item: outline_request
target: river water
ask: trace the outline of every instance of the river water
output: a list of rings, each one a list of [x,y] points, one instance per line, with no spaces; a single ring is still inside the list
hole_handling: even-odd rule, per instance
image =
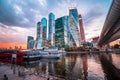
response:
[[[83,54],[79,53],[75,54],[77,53],[73,53],[71,54],[67,54],[63,56],[59,59],[42,59],[39,61],[34,62],[30,62],[28,66],[27,64],[27,67],[35,68],[35,70],[45,73],[45,74],[58,75],[63,78],[67,80],[82,80],[80,79],[85,80],[110,80],[114,79],[115,80],[119,79],[120,76],[120,74],[115,71],[120,71],[120,54],[110,53],[106,53],[108,54],[104,53],[100,54],[96,53],[92,54],[93,53],[87,54],[88,53],[84,54],[86,53]],[[117,75],[119,76],[117,79],[116,76]],[[112,74],[112,78],[111,76]],[[114,76],[115,74],[115,78]]]

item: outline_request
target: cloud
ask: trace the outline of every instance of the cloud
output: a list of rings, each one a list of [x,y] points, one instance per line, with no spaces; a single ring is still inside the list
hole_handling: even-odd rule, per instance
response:
[[[16,0],[12,1],[14,0],[0,0],[0,16],[1,14],[0,18],[0,22],[6,25],[11,26],[23,27],[26,28],[36,26],[36,24],[38,20],[38,17],[40,21],[41,17],[38,16],[45,16],[47,15],[47,11],[49,11],[45,8],[47,7],[47,3],[46,0],[42,0],[38,1],[40,0],[32,1],[34,0],[28,0],[30,1],[26,0],[22,1]],[[33,10],[35,11],[31,11],[31,9]]]
[[[35,37],[36,32],[35,34],[36,31],[36,28],[30,28],[28,29],[14,26],[10,27],[8,27],[8,26],[1,23],[0,22],[0,38],[0,42],[7,43],[13,42],[26,43],[27,41],[27,36],[30,35],[34,37]],[[3,26],[5,27],[1,27],[1,26]]]
[[[48,6],[47,5],[47,4],[46,0],[38,0],[40,4],[44,7]]]
[[[13,7],[15,10],[17,15],[18,14],[24,14],[22,8],[18,7],[20,6],[14,5]]]
[[[89,39],[100,35],[102,28],[103,25],[106,17],[106,15],[101,15],[103,16],[99,16],[94,19],[91,20],[91,23],[87,24],[85,28],[84,26],[86,37],[86,39]]]
[[[88,39],[92,37],[97,36],[99,35],[104,23],[104,21],[110,6],[110,2],[111,4],[112,0],[88,0],[90,1],[86,0],[34,0],[36,1],[30,0],[0,0],[0,42],[8,43],[13,42],[26,43],[27,37],[29,35],[34,36],[35,38],[36,32],[36,24],[39,20],[40,22],[43,16],[44,17],[48,18],[48,14],[51,12],[53,12],[54,13],[56,18],[58,18],[65,15],[69,15],[69,7],[74,6],[76,6],[79,14],[82,14],[83,21],[85,30],[86,38]]]

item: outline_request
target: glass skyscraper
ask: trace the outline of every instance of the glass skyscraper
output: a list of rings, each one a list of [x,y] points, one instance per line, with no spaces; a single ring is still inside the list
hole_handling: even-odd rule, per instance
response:
[[[34,39],[32,36],[28,36],[27,43],[27,49],[31,49],[35,46],[33,45],[35,44],[31,45],[31,41],[35,40]]]
[[[51,41],[51,45],[54,46],[55,44],[55,15],[52,13],[49,14],[49,18],[48,31],[48,41]]]
[[[64,16],[55,20],[55,46],[60,47],[58,48],[65,47],[67,44],[68,46],[69,37],[68,32],[69,34],[68,23],[68,16]]]
[[[69,29],[71,34],[71,43],[69,43],[73,46],[75,46],[79,47],[80,45],[80,37],[81,39],[80,33],[79,20],[78,13],[76,8],[70,8],[69,11],[69,23],[68,21],[69,25]]]
[[[37,35],[35,45],[36,50],[37,49],[41,49],[42,47],[42,41],[43,35],[42,37],[43,33],[43,30],[41,22],[38,22],[37,25]]]
[[[43,31],[41,22],[38,22],[37,25],[37,38],[42,38],[42,33],[43,35],[42,31]]]
[[[46,18],[42,18],[41,20],[42,28],[43,30],[41,31],[43,31],[42,34],[43,45],[44,47],[47,39],[47,19]]]
[[[47,39],[47,19],[46,18],[42,18],[41,20],[43,32],[42,34],[44,34],[42,36],[44,41],[45,40]]]

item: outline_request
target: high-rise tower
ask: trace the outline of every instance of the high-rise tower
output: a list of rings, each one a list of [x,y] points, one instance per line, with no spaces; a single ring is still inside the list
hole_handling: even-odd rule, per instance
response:
[[[43,31],[41,22],[38,22],[37,25],[37,35],[35,45],[36,50],[37,49],[41,49],[42,47],[42,39],[43,37],[42,36],[43,32],[42,34]]]
[[[79,22],[80,32],[81,40],[80,38],[80,42],[82,45],[85,41],[85,35],[83,26],[82,17],[83,16],[79,15]]]
[[[52,46],[56,45],[55,44],[55,15],[52,13],[49,14],[49,18],[48,31],[48,41],[50,41]]]
[[[43,31],[41,22],[38,22],[37,25],[37,38],[42,38],[42,31]]]
[[[35,40],[34,39],[32,36],[28,36],[27,41],[27,49],[31,49],[35,46],[33,45],[35,44],[31,45],[31,41]]]
[[[70,8],[69,11],[69,28],[71,35],[72,39],[71,37],[71,43],[74,47],[75,46],[79,47],[81,45],[80,42],[81,36],[80,35],[80,31],[79,22],[78,13],[76,8]]]
[[[65,16],[61,17],[55,20],[55,45],[58,47],[66,47],[64,46],[69,45],[68,43],[69,39],[68,36],[69,38],[68,34],[69,30],[68,29],[68,16]]]
[[[47,19],[46,18],[42,18],[41,21],[43,31],[42,29],[43,32],[42,33],[43,40],[47,39]]]
[[[45,48],[45,45],[47,41],[47,19],[46,18],[42,18],[41,21],[42,27],[43,31],[42,29],[42,35],[43,45]]]

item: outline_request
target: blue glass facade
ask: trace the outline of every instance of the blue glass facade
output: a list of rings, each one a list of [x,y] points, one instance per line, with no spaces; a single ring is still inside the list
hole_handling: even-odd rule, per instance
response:
[[[42,31],[43,31],[41,22],[38,22],[37,25],[37,38],[42,38]]]
[[[51,45],[54,46],[55,45],[54,41],[55,43],[55,15],[52,13],[49,14],[49,19],[48,32],[48,40],[51,41]]]
[[[43,44],[42,43],[43,35],[42,37],[43,33],[43,29],[42,24],[43,23],[39,22],[37,24],[37,35],[35,45],[36,50],[37,49],[41,49],[41,48]]]
[[[35,39],[31,36],[28,36],[27,43],[27,49],[29,49],[33,48],[34,45],[32,45],[29,43]]]
[[[45,40],[47,39],[47,19],[46,18],[42,18],[41,20],[43,31],[43,36],[42,34],[43,40]]]
[[[58,48],[65,47],[65,46],[70,44],[68,43],[69,41],[69,37],[68,32],[69,34],[68,23],[68,16],[64,16],[55,20],[55,46],[60,47]]]
[[[76,8],[73,8],[69,9],[69,28],[71,35],[71,40],[70,44],[73,46],[75,46],[79,47],[80,45],[80,33],[79,20],[78,13]]]

